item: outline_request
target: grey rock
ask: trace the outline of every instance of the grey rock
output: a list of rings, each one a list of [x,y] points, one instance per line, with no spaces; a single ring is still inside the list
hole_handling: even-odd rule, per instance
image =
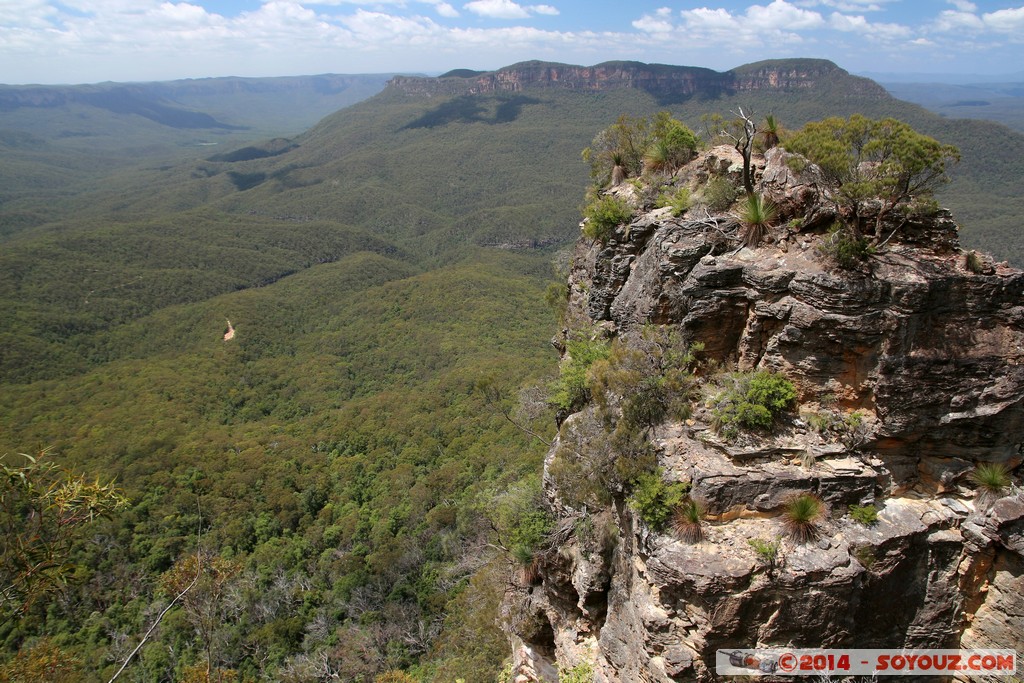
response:
[[[861,426],[843,434],[814,432],[806,420],[780,424],[772,434],[747,435],[730,444],[712,434],[709,411],[699,405],[687,423],[663,425],[654,432],[658,463],[669,478],[691,482],[691,494],[705,505],[704,541],[690,544],[637,522],[622,490],[612,491],[618,542],[605,557],[598,548],[570,548],[543,570],[543,583],[528,599],[533,614],[544,614],[554,657],[561,662],[591,661],[598,681],[712,681],[715,650],[766,645],[801,647],[1024,647],[1024,499],[1016,493],[996,499],[975,498],[968,475],[980,460],[1019,468],[1024,437],[1024,273],[996,265],[979,274],[967,272],[957,241],[957,228],[947,212],[910,220],[881,251],[856,270],[838,271],[817,248],[840,211],[819,170],[776,147],[755,164],[761,191],[779,205],[785,227],[775,228],[765,247],[738,249],[735,218],[724,216],[670,218],[664,211],[640,215],[604,246],[581,240],[573,257],[568,318],[577,329],[600,327],[624,340],[645,324],[670,325],[691,341],[704,342],[703,359],[742,370],[765,369],[785,374],[798,389],[800,403],[813,412],[828,403],[837,414],[861,413]],[[800,544],[788,536],[785,503],[801,492],[819,496],[826,506],[814,539]],[[738,159],[729,149],[713,148],[675,175],[695,190],[712,175],[731,173]],[[878,522],[867,527],[848,516],[849,506],[870,504],[878,506]],[[561,429],[601,428],[592,411],[568,419]],[[558,513],[579,514],[559,507],[557,487],[545,476],[545,493]],[[779,542],[777,555],[757,552],[750,542]]]

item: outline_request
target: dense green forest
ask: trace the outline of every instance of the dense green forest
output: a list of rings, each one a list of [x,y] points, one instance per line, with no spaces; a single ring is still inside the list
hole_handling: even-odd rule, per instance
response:
[[[172,608],[119,681],[200,681],[208,668],[222,680],[371,680],[386,671],[403,670],[421,680],[491,681],[509,652],[497,618],[519,546],[531,544],[546,522],[538,507],[542,442],[514,426],[503,411],[545,438],[554,432],[553,412],[544,401],[558,358],[548,341],[559,325],[543,295],[578,232],[579,208],[589,175],[579,151],[620,114],[642,115],[665,109],[698,131],[702,114],[743,107],[774,115],[789,129],[828,115],[895,116],[964,152],[942,199],[962,222],[964,242],[1024,264],[1024,241],[1015,229],[1024,137],[996,124],[948,120],[889,98],[849,101],[838,82],[797,98],[791,93],[694,98],[668,103],[637,89],[592,93],[551,89],[509,94],[425,98],[392,88],[334,114],[291,140],[239,140],[236,148],[116,157],[100,178],[92,177],[84,154],[37,135],[2,137],[4,192],[0,206],[0,302],[7,324],[0,334],[0,450],[8,467],[37,452],[78,474],[116,481],[131,504],[94,524],[73,550],[74,581],[0,624],[2,677],[46,656],[61,662],[68,680],[108,680],[200,562],[206,568],[191,597]]]

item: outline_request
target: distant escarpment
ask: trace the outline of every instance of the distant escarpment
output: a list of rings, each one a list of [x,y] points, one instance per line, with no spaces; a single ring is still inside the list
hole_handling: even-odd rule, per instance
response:
[[[582,66],[534,61],[520,63],[491,72],[457,70],[436,78],[398,76],[389,81],[389,87],[411,94],[432,96],[514,92],[535,88],[556,88],[595,92],[626,88],[640,89],[663,98],[686,98],[697,94],[710,97],[755,91],[795,92],[834,87],[840,82],[849,97],[880,99],[889,99],[885,89],[868,79],[854,77],[828,60],[806,59],[758,61],[723,73],[704,68],[621,61],[607,62],[592,66]]]
[[[134,114],[168,127],[184,129],[235,129],[239,127],[226,124],[203,112],[191,111],[154,95],[144,86],[133,85],[101,86],[21,86],[0,88],[0,112],[14,111],[20,108],[32,108],[41,109],[62,107],[74,103],[85,104],[119,114]]]
[[[559,530],[551,547],[536,555],[504,617],[517,639],[516,672],[526,680],[553,680],[557,668],[592,673],[597,681],[712,681],[717,651],[758,647],[957,648],[1024,648],[1024,502],[1019,473],[1024,435],[1024,273],[959,247],[956,224],[945,210],[906,211],[885,219],[885,243],[863,244],[857,260],[837,262],[836,204],[817,167],[776,147],[755,161],[756,191],[778,206],[778,216],[755,246],[743,246],[740,204],[714,210],[712,186],[739,185],[741,159],[727,146],[706,151],[666,180],[669,191],[687,190],[692,200],[685,210],[653,209],[655,196],[643,182],[624,183],[610,192],[632,206],[634,216],[598,240],[581,237],[573,254],[565,328],[554,341],[568,367],[590,363],[584,392],[571,403],[545,464],[545,490]]]

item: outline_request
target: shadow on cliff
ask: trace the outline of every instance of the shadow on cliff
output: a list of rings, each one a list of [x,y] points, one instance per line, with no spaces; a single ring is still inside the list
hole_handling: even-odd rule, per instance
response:
[[[540,100],[522,95],[503,96],[484,98],[472,95],[465,95],[445,102],[406,125],[401,129],[433,128],[455,123],[480,123],[495,124],[510,123],[516,120],[525,106],[540,103]]]
[[[691,102],[713,102],[735,93],[730,88],[713,86],[706,86],[699,91],[695,92],[682,92],[656,87],[648,87],[642,88],[656,99],[658,105],[662,107],[675,106]]]

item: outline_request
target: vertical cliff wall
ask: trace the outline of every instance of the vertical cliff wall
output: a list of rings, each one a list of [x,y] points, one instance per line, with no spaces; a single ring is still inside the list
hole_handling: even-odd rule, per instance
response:
[[[603,244],[581,236],[575,250],[569,285],[569,323],[556,342],[563,350],[569,338],[613,338],[620,347],[643,349],[643,330],[653,325],[704,345],[695,372],[694,408],[687,419],[667,420],[645,432],[665,482],[684,482],[704,509],[700,541],[667,528],[656,532],[629,503],[629,487],[609,491],[607,506],[580,505],[554,470],[568,447],[577,458],[597,457],[617,417],[594,402],[568,416],[547,459],[547,495],[566,532],[542,560],[539,574],[513,599],[520,680],[551,679],[556,668],[591,667],[598,681],[712,681],[715,650],[761,646],[886,648],[1024,647],[1024,497],[1019,486],[1024,413],[1024,274],[959,249],[953,219],[944,211],[908,217],[890,241],[853,268],[838,269],[825,246],[836,207],[812,165],[797,173],[779,148],[758,162],[758,189],[777,203],[782,213],[766,241],[754,249],[739,246],[736,218],[701,206],[702,187],[715,175],[736,180],[738,161],[727,147],[705,152],[671,180],[690,189],[698,203],[681,217],[645,206],[642,187],[616,189],[640,209]],[[799,396],[773,429],[726,438],[716,425],[715,396],[728,372],[770,371],[791,381]],[[825,510],[809,539],[795,539],[786,521],[787,504],[802,493],[821,501]],[[979,463],[990,463],[1011,474],[1012,483],[988,491],[972,478]],[[874,507],[879,519],[868,525],[850,515],[851,506]]]

